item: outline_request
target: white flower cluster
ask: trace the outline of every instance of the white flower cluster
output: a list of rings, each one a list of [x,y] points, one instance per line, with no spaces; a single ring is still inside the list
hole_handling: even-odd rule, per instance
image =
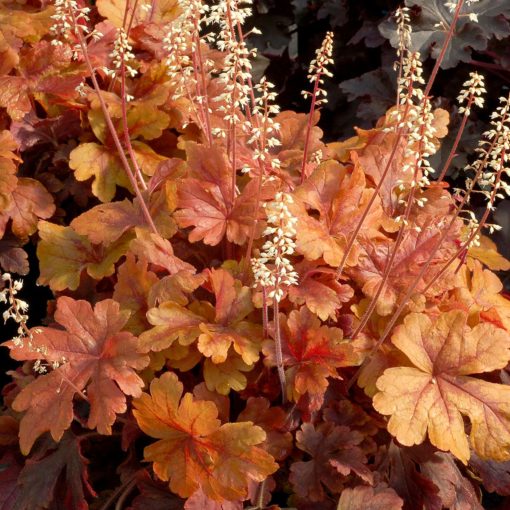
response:
[[[408,191],[414,188],[424,188],[430,184],[429,175],[433,170],[430,165],[429,158],[437,151],[434,142],[436,130],[433,124],[434,120],[431,103],[428,97],[425,97],[421,86],[425,84],[422,65],[419,52],[411,52],[402,59],[402,75],[399,81],[399,108],[392,112],[392,116],[396,121],[396,130],[404,130],[404,138],[406,145],[404,150],[402,171],[405,173],[412,172],[413,174]],[[409,184],[399,179],[397,183],[399,191],[404,192]],[[428,199],[422,197],[415,200],[418,207],[423,207]],[[404,217],[396,217],[396,222],[405,221]],[[406,203],[405,199],[401,198],[400,203]]]
[[[36,373],[43,374],[47,372],[48,367],[55,369],[68,360],[64,357],[60,360],[53,360],[49,365],[43,361],[47,354],[47,350],[45,346],[38,346],[34,344],[34,338],[33,333],[41,333],[40,329],[35,328],[31,331],[27,326],[28,317],[27,312],[29,307],[27,302],[17,297],[18,292],[22,289],[24,283],[20,280],[13,280],[9,273],[4,273],[1,278],[5,282],[6,286],[0,293],[0,303],[6,303],[10,306],[3,314],[4,323],[11,318],[18,324],[17,335],[12,340],[14,345],[19,348],[25,347],[42,356],[34,362],[33,369]]]
[[[105,69],[105,72],[112,77],[116,75],[123,65],[127,76],[132,77],[137,76],[137,70],[132,65],[132,63],[135,59],[132,46],[129,42],[127,34],[122,27],[117,29],[117,36],[114,42],[114,48],[110,55],[114,69]]]
[[[200,42],[200,31],[210,8],[200,0],[182,0],[180,3],[181,15],[170,24],[168,33],[163,40],[164,48],[168,55],[166,60],[167,72],[175,88],[173,99],[176,100],[186,95],[191,98],[195,95],[192,90],[196,89],[197,81],[193,57]],[[201,62],[208,70],[212,68],[212,61]],[[204,98],[199,95],[194,100],[201,104]]]
[[[53,23],[49,30],[53,37],[51,44],[55,46],[61,46],[68,43],[72,49],[72,58],[77,61],[81,48],[79,41],[82,37],[91,37],[96,40],[103,36],[101,33],[95,30],[91,34],[88,26],[90,9],[89,7],[78,7],[78,3],[74,0],[55,0],[55,14],[51,16]]]
[[[486,92],[484,81],[484,77],[476,72],[471,72],[469,80],[465,81],[462,89],[457,99],[461,106],[459,109],[459,113],[469,116],[471,111],[471,107],[473,104],[481,108],[484,106],[484,100],[483,96]]]
[[[207,23],[219,25],[219,30],[216,41],[217,48],[225,54],[222,68],[219,75],[219,81],[224,84],[223,92],[213,100],[222,104],[217,109],[224,113],[223,119],[230,126],[240,123],[239,111],[250,107],[252,68],[251,59],[257,56],[257,49],[249,49],[245,41],[245,36],[241,36],[238,29],[252,13],[251,8],[246,6],[251,5],[252,1],[228,0],[221,0],[215,5],[211,7]],[[214,136],[224,137],[228,136],[224,129],[216,127],[213,131]],[[261,33],[256,29],[252,29],[250,33]]]
[[[453,13],[457,7],[459,2],[459,0],[450,0],[445,3],[446,7]],[[476,3],[480,0],[466,0],[465,3],[468,7],[469,6],[474,3]]]
[[[445,5],[449,10],[452,13],[456,10],[458,6],[459,0],[450,0],[445,3]],[[470,21],[474,23],[478,23],[478,17],[476,13],[472,12],[470,13],[466,13],[466,14]],[[476,3],[480,0],[465,0],[465,5],[469,6],[474,3]]]
[[[280,110],[279,106],[275,103],[277,94],[274,91],[274,85],[263,76],[261,80],[253,89],[259,94],[255,98],[255,103],[252,109],[250,121],[246,121],[245,128],[249,135],[247,143],[255,145],[254,153],[254,159],[268,165],[274,170],[280,169],[281,165],[280,160],[270,154],[270,149],[281,145],[280,139],[276,136],[280,129],[280,124],[274,121],[273,116],[278,114]],[[252,168],[248,165],[243,166],[243,172],[249,172]]]
[[[481,191],[490,199],[491,190],[496,191],[495,198],[505,198],[505,194],[510,197],[510,186],[501,177],[504,175],[510,176],[510,169],[505,166],[510,160],[510,96],[500,98],[500,105],[491,116],[491,129],[484,134],[491,144],[491,149],[488,153],[483,147],[477,149],[481,156],[487,157],[488,161],[479,182],[482,187],[489,188]],[[492,205],[489,200],[487,207],[492,209]],[[502,189],[503,193],[497,193]]]
[[[251,262],[255,280],[255,286],[259,285],[269,289],[268,298],[272,298],[277,302],[281,301],[284,294],[284,287],[298,284],[298,275],[287,255],[294,254],[297,218],[293,217],[288,207],[294,201],[288,193],[277,192],[274,200],[265,205],[267,216],[268,225],[264,232],[264,236],[273,236],[264,243],[261,255],[257,258],[253,258]]]
[[[479,176],[478,183],[480,190],[474,190],[475,179],[471,178],[466,179],[465,190],[459,190],[458,192],[465,195],[466,203],[469,203],[469,196],[474,193],[482,194],[487,199],[486,206],[488,211],[494,210],[494,203],[497,198],[503,198],[510,195],[510,185],[503,180],[503,176],[510,176],[510,168],[506,167],[510,160],[510,97],[500,97],[500,105],[491,115],[491,129],[485,132],[483,139],[476,150],[478,158],[474,163],[465,167],[465,171],[470,171]],[[473,211],[466,210],[461,212],[468,218],[464,218],[467,227],[464,241],[471,239],[467,248],[480,245],[479,238],[480,225]],[[482,225],[491,232],[502,229],[499,225],[486,223]]]
[[[397,24],[397,30],[398,40],[397,55],[400,57],[404,55],[408,50],[411,44],[411,36],[412,30],[410,16],[409,14],[410,10],[408,7],[400,7],[395,11],[395,16]]]
[[[311,83],[315,85],[315,92],[302,91],[302,95],[305,97],[316,96],[316,100],[315,104],[318,106],[327,103],[327,91],[320,86],[325,82],[322,76],[332,77],[333,73],[326,67],[333,64],[334,62],[332,58],[333,50],[333,32],[327,32],[320,48],[316,50],[316,57],[311,61],[307,77]]]

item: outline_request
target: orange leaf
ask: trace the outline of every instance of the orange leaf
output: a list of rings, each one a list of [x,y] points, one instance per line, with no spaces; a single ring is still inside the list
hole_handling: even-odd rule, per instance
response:
[[[96,428],[102,434],[111,434],[111,427],[118,413],[126,412],[126,395],[139,396],[144,383],[135,370],[142,370],[149,362],[148,356],[139,353],[139,340],[130,333],[121,331],[129,316],[129,312],[122,312],[115,300],[98,301],[93,310],[89,303],[81,300],[76,301],[68,297],[59,297],[54,319],[65,329],[41,328],[33,331],[32,346],[27,344],[17,347],[12,340],[3,344],[11,348],[11,356],[17,360],[36,360],[42,357],[50,364],[54,362],[61,363],[59,367],[37,378],[22,390],[13,402],[13,409],[19,412],[26,411],[20,423],[20,446],[23,453],[28,454],[35,440],[43,433],[49,431],[54,439],[58,442],[73,420],[73,402],[75,394],[87,395],[90,408],[87,424],[89,428]]]
[[[498,252],[496,244],[489,238],[482,235],[480,238],[480,246],[473,246],[469,248],[468,253],[469,256],[480,261],[490,269],[494,271],[506,271],[510,270],[510,262]]]
[[[307,260],[317,260],[322,257],[327,264],[334,267],[339,266],[345,251],[347,241],[358,223],[373,192],[365,187],[365,177],[359,166],[355,167],[352,174],[348,174],[346,168],[335,161],[329,161],[320,165],[303,185],[296,190],[295,196],[312,209],[319,212],[319,220],[304,212],[299,212],[298,219],[296,243],[298,252],[303,254]],[[376,199],[364,223],[360,233],[366,235],[372,235],[377,231],[382,213],[379,199]],[[355,261],[357,251],[353,250],[349,262]]]
[[[250,288],[242,286],[240,281],[236,280],[224,269],[210,271],[210,283],[216,299],[214,311],[208,303],[198,306],[192,311],[172,301],[166,302],[148,311],[148,321],[156,327],[142,334],[141,338],[147,349],[158,351],[168,348],[177,338],[182,345],[190,344],[198,337],[198,350],[215,364],[225,363],[231,345],[246,365],[253,365],[259,358],[261,335],[260,326],[244,320],[253,309]]]
[[[247,495],[250,480],[261,482],[278,468],[271,456],[256,446],[264,441],[266,436],[263,430],[249,422],[221,424],[217,418],[218,410],[212,401],[197,401],[190,392],[183,395],[183,387],[174,374],[168,372],[151,382],[149,394],[144,394],[134,401],[134,415],[140,427],[146,434],[160,440],[144,449],[145,459],[153,463],[153,469],[160,479],[169,481],[170,489],[182,497],[189,497],[200,488],[210,498],[218,501],[244,499]]]
[[[214,324],[208,323],[202,323],[200,327],[202,333],[199,338],[198,348],[206,357],[210,357],[214,363],[221,363],[226,360],[227,352],[231,345],[247,365],[251,365],[258,360],[261,340],[261,328],[257,325],[244,320],[253,309],[250,289],[242,285],[240,281],[236,280],[225,269],[211,270],[210,277],[211,286],[216,299]]]
[[[470,453],[463,417],[468,417],[471,422],[470,445],[480,457],[496,460],[510,460],[510,387],[475,378],[470,375],[504,368],[510,359],[510,342],[507,333],[489,323],[481,323],[472,328],[466,324],[466,314],[461,311],[450,311],[433,320],[424,314],[411,313],[405,319],[403,325],[396,328],[392,341],[409,359],[413,366],[388,368],[376,383],[379,391],[373,399],[374,406],[380,413],[391,416],[388,425],[388,430],[405,446],[422,443],[425,439],[427,432],[431,442],[441,450],[450,451],[464,463],[469,459]]]
[[[379,184],[383,173],[386,169],[390,160],[397,137],[395,133],[385,133],[381,131],[375,131],[367,145],[352,153],[353,163],[360,165],[366,175],[372,179],[375,185]],[[398,193],[397,187],[401,182],[407,184],[413,179],[413,172],[403,172],[403,155],[405,144],[402,139],[395,153],[391,159],[390,167],[383,181],[379,194],[381,198],[384,208],[388,215],[392,216],[398,204]]]
[[[176,341],[178,340],[181,345],[188,345],[194,342],[200,334],[200,325],[205,318],[172,301],[168,301],[163,303],[158,307],[150,309],[147,314],[147,320],[155,327],[141,334],[140,339],[146,351],[151,351],[158,352],[168,348]]]
[[[262,445],[276,460],[282,460],[288,456],[292,450],[292,434],[286,430],[287,424],[287,414],[281,407],[270,407],[270,402],[266,399],[262,397],[250,397],[247,402],[245,409],[238,415],[238,420],[245,421],[250,421],[264,429],[266,433],[266,439]]]
[[[178,223],[183,228],[194,227],[188,236],[191,243],[201,240],[207,245],[218,245],[226,234],[228,241],[238,244],[244,244],[251,232],[253,223],[258,211],[255,210],[256,182],[251,180],[238,197],[232,199],[231,166],[224,151],[218,147],[208,147],[189,142],[186,146],[188,161],[193,177],[182,180],[179,190],[178,211],[174,214]]]
[[[231,352],[223,363],[215,363],[209,358],[205,359],[203,367],[203,375],[207,388],[211,391],[215,391],[222,395],[228,395],[231,390],[239,392],[246,388],[247,384],[247,379],[243,372],[251,371],[255,365],[248,365],[238,356]]]
[[[71,222],[71,226],[77,233],[88,238],[92,244],[109,244],[117,240],[129,229],[138,224],[144,225],[143,219],[139,217],[133,203],[126,199],[120,202],[110,202],[98,205],[88,210],[77,217]]]
[[[319,405],[328,386],[328,377],[339,378],[336,368],[356,365],[360,363],[348,342],[343,340],[343,333],[341,329],[322,326],[320,320],[305,307],[301,307],[299,311],[295,310],[290,313],[288,319],[282,314],[282,339],[283,363],[286,368],[287,390],[289,399],[296,401],[306,393]],[[267,356],[266,363],[272,366],[276,366],[276,355],[273,341],[265,341],[263,345],[263,352]]]
[[[329,318],[336,319],[336,311],[341,308],[343,303],[350,301],[355,293],[349,285],[338,283],[332,275],[327,275],[321,278],[317,278],[307,277],[300,280],[299,285],[290,287],[288,292],[290,301],[298,305],[305,304],[310,311],[318,316],[321,320],[325,321]]]
[[[151,289],[159,280],[155,274],[147,269],[147,263],[144,259],[135,263],[135,258],[131,253],[127,253],[126,261],[117,269],[117,279],[112,298],[120,304],[122,310],[128,310],[131,314],[125,328],[134,334],[139,334],[146,330],[148,326],[146,318],[148,296]]]
[[[85,268],[91,277],[98,279],[111,275],[115,269],[114,264],[127,250],[127,244],[128,240],[120,239],[107,248],[94,246],[85,238],[76,233],[71,227],[65,227],[40,220],[38,226],[38,232],[41,239],[37,248],[37,255],[40,265],[40,275],[38,280],[39,284],[48,284],[55,291],[67,289],[75,290],[79,286],[81,273]]]
[[[140,258],[144,258],[150,263],[165,269],[172,275],[182,271],[186,271],[195,272],[195,267],[175,256],[171,242],[157,234],[139,227],[135,227],[136,238],[130,244],[131,251]]]
[[[37,223],[40,218],[46,219],[52,216],[55,211],[55,207],[52,196],[39,181],[32,179],[23,177],[18,179],[16,188],[12,191],[10,204],[0,216],[4,215],[12,219],[12,232],[21,239],[25,239],[37,230]]]
[[[416,286],[415,292],[420,293],[424,288],[437,274],[457,251],[457,233],[454,228],[437,250],[437,245],[443,233],[442,218],[438,217],[435,222],[424,225],[421,232],[411,229],[406,230],[394,259],[393,265],[382,292],[378,300],[376,310],[379,315],[385,316],[390,314],[401,297],[406,294],[423,265],[428,261],[430,254],[434,253],[427,270]],[[362,240],[359,244],[359,257],[357,265],[348,269],[349,274],[362,290],[367,297],[373,298],[377,291],[384,276],[386,266],[390,256],[394,249],[394,240],[381,236],[377,238]],[[427,292],[428,295],[436,295],[453,286],[446,272]],[[451,270],[453,273],[454,265]]]
[[[92,186],[92,193],[103,202],[110,202],[114,197],[117,185],[126,188],[130,188],[129,180],[115,152],[107,147],[94,143],[83,143],[71,151],[69,165],[75,172],[75,178],[79,181],[85,181],[93,177]]]
[[[11,200],[11,194],[16,187],[17,182],[16,173],[16,163],[19,159],[14,152],[17,148],[16,142],[10,132],[6,130],[0,132],[0,212],[3,212],[7,207]]]

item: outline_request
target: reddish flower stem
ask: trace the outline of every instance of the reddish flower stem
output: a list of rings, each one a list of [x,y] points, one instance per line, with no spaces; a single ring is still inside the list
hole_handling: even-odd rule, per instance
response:
[[[434,248],[430,253],[428,258],[413,282],[409,287],[404,297],[391,318],[381,336],[364,361],[350,380],[347,386],[350,389],[359,376],[362,369],[380,347],[389,335],[416,288],[428,269],[437,251],[447,237],[459,215],[460,212],[468,200],[469,196],[480,177],[487,163],[490,152],[492,151],[497,141],[497,136],[492,142],[490,147],[486,153],[484,159],[477,170],[466,193],[462,198],[455,210],[451,220],[447,228],[443,230],[441,237]]]
[[[429,96],[434,82],[437,76],[441,64],[444,59],[447,50],[453,37],[453,36],[458,19],[465,0],[459,0],[454,13],[453,17],[439,56],[435,64],[430,76],[424,92],[424,98]]]
[[[198,65],[199,74],[201,81],[201,105],[203,112],[205,126],[206,138],[209,146],[213,146],[213,140],[210,116],[210,111],[209,99],[207,91],[207,82],[203,60],[198,22],[196,18],[194,19],[195,35],[196,57]]]
[[[468,238],[453,256],[449,260],[445,265],[431,280],[426,286],[422,293],[424,293],[443,275],[455,260],[463,253],[467,251],[472,242],[480,233],[483,227],[487,221],[495,201],[503,169],[505,155],[505,151],[503,151],[500,163],[501,166],[497,173],[495,183],[485,211],[480,221],[476,230],[470,234]]]
[[[122,53],[122,59],[120,72],[121,76],[121,99],[122,121],[124,140],[124,142],[131,160],[140,184],[144,190],[147,190],[147,186],[145,182],[143,174],[138,164],[137,159],[132,146],[129,132],[127,114],[126,85],[126,78],[124,58],[124,53]]]
[[[284,367],[283,363],[282,346],[280,326],[279,307],[279,303],[277,299],[274,299],[274,305],[273,303],[274,313],[274,322],[275,348],[276,362],[278,374],[279,379],[282,392],[282,403],[285,404],[286,402],[286,381]]]
[[[461,139],[467,123],[468,115],[464,114],[463,118],[455,139],[454,143],[450,152],[447,160],[437,180],[438,183],[442,182],[444,179],[452,161],[455,158],[457,149]],[[470,109],[475,98],[471,95],[468,101],[467,108]]]
[[[118,153],[119,157],[134,191],[136,197],[138,198],[142,213],[148,225],[153,232],[159,234],[155,225],[143,196],[140,190],[136,179],[130,166],[110,115],[105,101],[102,95],[92,64],[90,60],[85,42],[81,30],[78,26],[73,12],[71,11],[76,29],[76,32],[83,56],[92,81],[93,86],[99,100],[102,112]]]
[[[315,79],[314,88],[312,93],[312,97],[308,120],[303,153],[303,157],[301,169],[300,183],[303,184],[305,177],[305,173],[308,156],[311,133],[313,126],[313,118],[315,111],[317,99],[317,95],[319,91],[319,87],[321,74],[319,71]]]

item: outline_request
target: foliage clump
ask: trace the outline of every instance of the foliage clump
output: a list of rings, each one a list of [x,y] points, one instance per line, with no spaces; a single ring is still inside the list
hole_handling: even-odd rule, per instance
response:
[[[434,106],[431,89],[458,25],[477,17],[468,1],[447,2],[450,23],[429,79],[425,77],[406,6],[396,11],[396,101],[375,126],[341,142],[324,143],[319,121],[331,71],[334,34],[329,31],[309,68],[308,114],[280,110],[273,84],[253,77],[251,39],[258,31],[245,29],[251,3],[225,0],[209,5],[198,0],[143,2],[99,0],[92,7],[74,0],[58,0],[54,3],[4,4],[0,10],[3,38],[0,86],[0,265],[4,273],[0,301],[6,304],[4,319],[18,323],[17,335],[3,344],[21,365],[4,388],[0,420],[0,508],[31,509],[183,508],[242,509],[481,508],[480,490],[510,494],[507,464],[510,459],[510,305],[496,272],[510,267],[483,232],[500,229],[490,216],[497,202],[509,194],[510,99],[502,97],[472,163],[465,168],[465,187],[454,190],[444,181],[475,107],[484,107],[484,76],[472,72],[458,98],[463,118],[450,153],[439,169],[430,163],[449,131],[449,112]],[[41,283],[54,293],[43,326],[29,327],[31,299],[23,300],[23,283],[9,273],[28,274],[26,246],[35,245]],[[485,204],[483,214],[474,214],[470,200],[475,196]],[[109,468],[97,468],[107,451]]]

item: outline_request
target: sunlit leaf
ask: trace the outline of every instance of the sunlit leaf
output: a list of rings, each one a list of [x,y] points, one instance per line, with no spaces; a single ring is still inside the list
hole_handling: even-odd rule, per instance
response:
[[[73,420],[73,400],[77,393],[84,399],[84,389],[90,406],[90,411],[87,422],[88,427],[95,428],[102,434],[111,434],[111,427],[118,413],[126,412],[126,395],[139,396],[144,383],[134,371],[142,369],[149,363],[149,356],[139,353],[139,340],[128,332],[121,331],[128,319],[129,312],[121,311],[118,303],[112,300],[99,301],[93,309],[88,302],[67,297],[59,297],[54,319],[64,329],[48,328],[39,328],[33,331],[33,340],[17,347],[13,341],[5,343],[11,350],[11,356],[18,360],[36,360],[41,358],[50,364],[54,362],[61,365],[37,378],[20,392],[13,404],[13,408],[19,412],[25,412],[20,425],[20,446],[25,455],[29,452],[34,442],[42,433],[49,431],[58,442]],[[40,352],[36,351],[31,344],[36,345]]]
[[[221,424],[217,418],[218,410],[213,402],[196,400],[190,393],[183,394],[183,387],[174,374],[168,372],[151,382],[149,394],[144,394],[134,401],[134,414],[141,429],[148,435],[159,440],[144,449],[145,459],[153,463],[154,470],[160,479],[169,481],[171,490],[182,497],[189,497],[200,487],[209,498],[220,501],[242,499],[246,497],[249,480],[261,481],[278,469],[272,457],[257,446],[265,440],[265,431],[249,422]]]
[[[471,425],[470,440],[471,446],[480,457],[503,461],[510,459],[510,390],[508,386],[489,382],[471,376],[505,367],[510,359],[510,341],[506,332],[488,323],[481,323],[472,328],[466,324],[466,314],[460,311],[451,311],[433,319],[424,314],[410,314],[396,330],[391,340],[410,360],[413,366],[388,368],[377,382],[379,392],[373,399],[375,408],[383,414],[390,415],[388,430],[404,445],[421,444],[428,435],[431,442],[440,449],[451,452],[466,464],[470,456],[469,445],[465,430],[464,417],[469,418]]]

